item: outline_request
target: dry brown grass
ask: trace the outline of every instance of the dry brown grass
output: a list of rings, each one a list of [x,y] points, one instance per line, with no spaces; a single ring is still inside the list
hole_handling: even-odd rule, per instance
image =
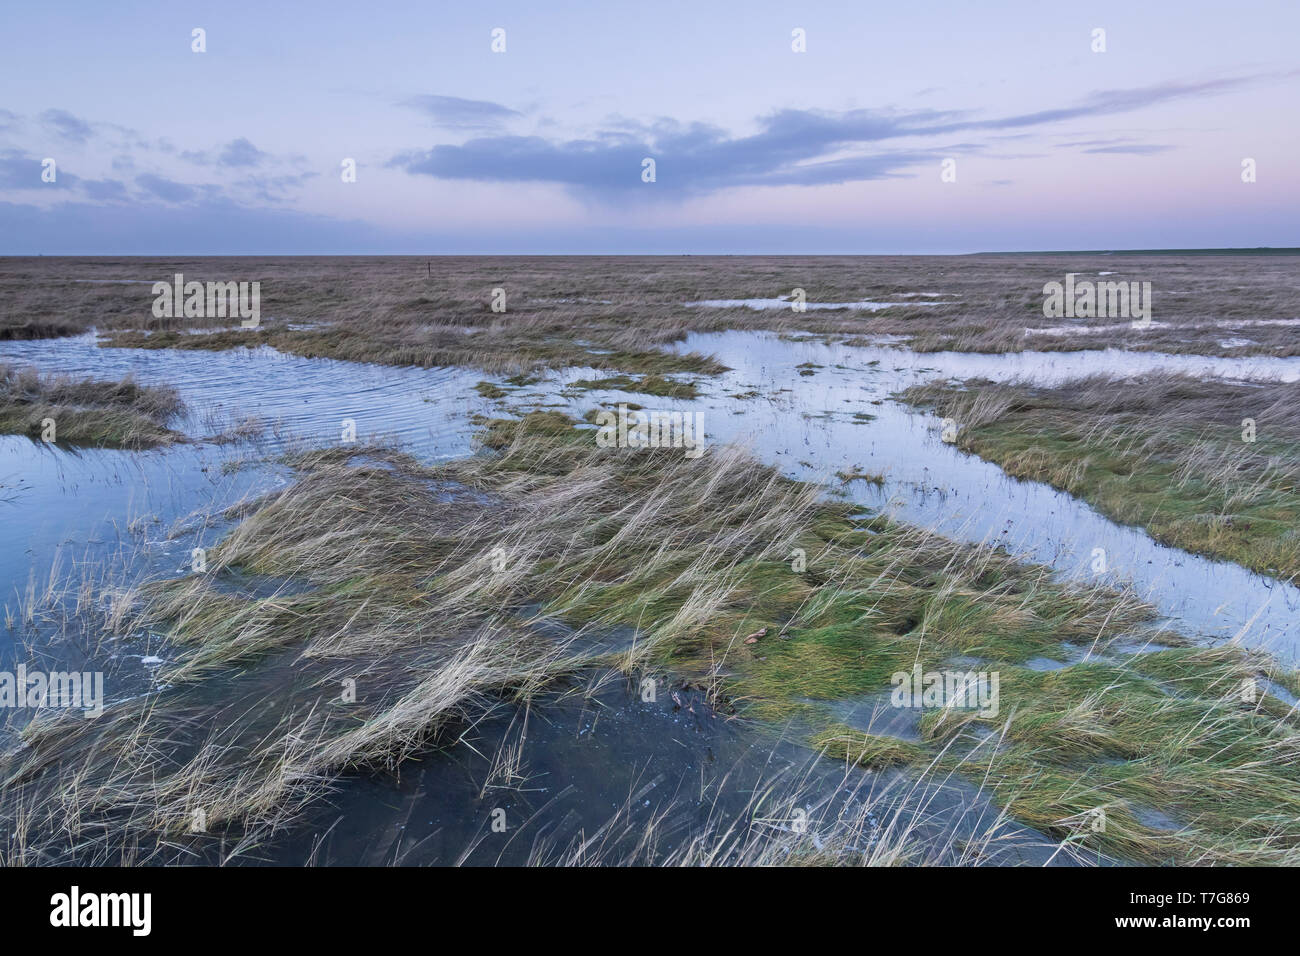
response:
[[[261,341],[298,354],[404,365],[468,365],[496,372],[579,364],[631,372],[713,371],[707,359],[664,356],[657,348],[690,332],[742,328],[816,332],[843,337],[901,334],[918,350],[954,349],[992,352],[1028,349],[1068,350],[1107,347],[1207,354],[1300,354],[1296,326],[1277,323],[1300,318],[1300,256],[1080,255],[932,257],[330,257],[150,259],[0,259],[0,338],[50,337],[95,328],[114,332],[117,345],[220,349]],[[1069,324],[1042,317],[1044,282],[1061,281],[1067,271],[1096,280],[1100,271],[1116,272],[1105,280],[1150,281],[1153,287],[1155,326],[1142,332],[1123,327],[1098,334],[1028,335],[1026,329]],[[154,319],[149,281],[169,280],[178,271],[189,280],[261,281],[263,329],[198,336],[175,335],[181,328],[232,326],[230,319]],[[782,296],[804,287],[811,302],[880,301],[924,303],[874,312],[687,308],[686,301]],[[491,312],[492,289],[506,289],[507,313]],[[1079,321],[1085,328],[1114,325],[1114,319]],[[1240,348],[1220,344],[1231,337],[1252,340]],[[108,279],[149,280],[130,284],[99,281]],[[945,293],[929,300],[920,293]]]
[[[165,424],[184,407],[175,388],[160,386],[141,386],[128,377],[118,381],[72,378],[67,376],[41,375],[34,369],[0,364],[0,433],[27,435],[34,438],[43,435],[46,421],[55,423],[55,441],[111,447],[142,448],[168,444],[183,437],[168,429]]]

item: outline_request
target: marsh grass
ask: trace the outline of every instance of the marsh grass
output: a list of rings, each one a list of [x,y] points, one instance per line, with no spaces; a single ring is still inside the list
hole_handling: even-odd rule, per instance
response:
[[[695,383],[678,381],[659,375],[646,375],[637,379],[622,374],[599,379],[584,379],[571,382],[566,388],[578,391],[587,391],[599,389],[609,389],[679,399],[693,399],[699,396],[699,389]]]
[[[35,369],[0,364],[0,433],[21,434],[36,438],[42,436],[44,419],[55,420],[57,442],[123,448],[145,448],[169,444],[183,437],[166,427],[167,422],[183,410],[183,405],[175,388],[160,386],[141,386],[128,377],[118,381],[111,381],[39,374]]]
[[[0,338],[58,337],[98,328],[108,344],[144,348],[224,349],[263,344],[300,355],[396,365],[476,367],[497,375],[582,365],[632,375],[717,372],[709,358],[669,353],[661,348],[693,331],[764,329],[780,333],[809,332],[862,343],[884,334],[919,351],[955,350],[989,352],[1115,348],[1215,355],[1300,355],[1295,323],[1300,290],[1300,256],[1081,255],[812,257],[315,257],[191,259],[0,259]],[[1155,322],[1143,331],[1106,318],[1068,322],[1043,318],[1043,284],[1061,280],[1067,271],[1085,278],[1152,282]],[[177,271],[197,281],[261,281],[263,329],[231,329],[229,319],[158,319],[152,315],[151,281],[170,280]],[[889,301],[901,304],[879,311],[807,311],[688,307],[686,301],[787,296],[799,286],[813,302]],[[507,312],[491,312],[492,289],[506,289]],[[1062,334],[1032,334],[1045,326],[1062,327]]]
[[[960,425],[958,446],[995,463],[1013,476],[1046,482],[1085,500],[1116,521],[1145,528],[1156,540],[1190,551],[1232,560],[1253,570],[1290,580],[1300,573],[1300,421],[1294,412],[1300,403],[1300,384],[1259,383],[1212,380],[1159,372],[1136,380],[1097,375],[1049,388],[981,381],[915,386],[902,394],[910,403],[931,406]],[[1255,422],[1255,441],[1243,441],[1245,418]]]
[[[877,768],[913,763],[921,759],[923,750],[913,743],[888,736],[858,731],[840,724],[832,724],[812,737],[811,744],[828,757],[839,759],[858,766]]]
[[[1299,836],[1296,716],[1267,693],[1247,707],[1231,697],[1243,678],[1263,675],[1295,687],[1295,675],[1232,645],[1206,651],[1154,632],[1171,647],[1145,656],[1109,655],[1110,646],[1142,629],[1153,613],[1130,594],[1068,584],[999,550],[965,545],[880,517],[859,521],[815,486],[791,481],[735,448],[716,448],[694,461],[671,449],[603,449],[569,418],[550,410],[484,424],[481,454],[431,468],[392,448],[335,447],[293,453],[298,482],[230,513],[240,524],[209,555],[209,573],[144,587],[128,624],[166,630],[181,654],[160,676],[167,690],[112,706],[99,720],[41,720],[23,729],[23,747],[6,755],[1,789],[7,862],[234,860],[257,853],[344,774],[395,765],[430,746],[448,745],[500,701],[531,701],[561,677],[597,667],[667,670],[703,692],[718,710],[749,721],[803,727],[807,744],[842,762],[905,772],[915,781],[972,776],[1015,817],[1075,850],[1160,862],[1292,862]],[[942,709],[921,716],[919,741],[905,744],[836,727],[830,703],[886,691],[897,671],[941,669],[958,657],[1002,673],[1002,707],[996,718]],[[663,847],[645,833],[644,851],[684,862],[829,861],[780,834],[747,827]],[[254,599],[219,587],[223,569],[294,580],[301,586]],[[1045,674],[1023,666],[1066,642],[1088,652],[1086,661]],[[924,850],[903,845],[917,833],[902,822],[885,860],[924,860]],[[1146,804],[1183,822],[1175,834],[1143,823]],[[635,629],[630,647],[606,651],[598,637],[618,627]],[[849,857],[864,847],[860,825],[836,830]],[[1098,806],[1114,821],[1103,833],[1078,825]],[[565,860],[591,860],[592,847],[551,847]],[[493,777],[509,781],[518,760],[503,752]],[[564,621],[564,637],[535,625],[538,620]],[[195,810],[202,810],[208,832],[190,833]],[[355,680],[355,702],[341,692]]]

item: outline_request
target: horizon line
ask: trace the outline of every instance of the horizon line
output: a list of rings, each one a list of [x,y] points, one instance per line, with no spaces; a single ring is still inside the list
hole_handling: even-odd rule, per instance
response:
[[[400,253],[284,253],[233,252],[227,253],[49,253],[0,254],[0,260],[44,258],[61,259],[190,259],[249,258],[272,259],[311,258],[409,258],[418,259],[479,258],[738,258],[946,258],[988,256],[1151,255],[1300,255],[1300,247],[1212,247],[1051,250],[988,250],[954,253],[921,253],[899,252],[882,253],[838,252],[781,253],[747,252],[668,253],[664,252],[575,252],[527,253],[505,252],[431,253],[408,252]]]

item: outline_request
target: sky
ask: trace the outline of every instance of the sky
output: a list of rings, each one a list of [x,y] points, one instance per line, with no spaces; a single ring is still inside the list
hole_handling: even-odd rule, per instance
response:
[[[0,16],[0,255],[773,253],[956,253],[1005,250],[1300,246],[1300,3],[1295,0],[1100,2],[683,2],[242,2],[9,2]]]

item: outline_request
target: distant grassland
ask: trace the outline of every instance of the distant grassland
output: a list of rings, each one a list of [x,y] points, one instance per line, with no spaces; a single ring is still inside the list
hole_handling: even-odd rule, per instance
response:
[[[1259,572],[1293,580],[1300,571],[1300,384],[1264,384],[1206,380],[1175,374],[1154,374],[1135,380],[1095,376],[1048,388],[974,381],[957,386],[938,384],[913,387],[902,394],[911,403],[930,406],[959,425],[958,446],[995,463],[1012,476],[1046,482],[1082,499],[1116,521],[1145,528],[1156,540],[1190,551],[1231,560]],[[1246,419],[1253,421],[1253,441],[1244,440]]]
[[[1300,318],[1300,255],[1059,255],[918,257],[335,257],[141,259],[77,258],[0,258],[0,339],[56,337],[96,328],[117,346],[219,349],[265,344],[299,355],[412,366],[465,365],[503,374],[579,365],[638,375],[718,371],[707,357],[666,354],[660,348],[692,331],[747,329],[814,332],[852,341],[875,335],[896,335],[916,350],[1019,351],[1110,347],[1219,355],[1300,355],[1295,319]],[[1095,281],[1149,281],[1153,289],[1153,326],[1139,331],[1111,318],[1070,321],[1043,318],[1043,284],[1062,280],[1067,271]],[[262,328],[245,331],[232,319],[157,319],[152,314],[151,282],[170,280],[178,272],[189,281],[261,281]],[[886,310],[794,311],[686,306],[695,300],[786,297],[801,287],[811,303],[870,301],[897,303]],[[491,311],[493,289],[505,289],[505,313]],[[186,328],[224,329],[212,335],[181,335]],[[1066,326],[1068,335],[1042,331]]]

